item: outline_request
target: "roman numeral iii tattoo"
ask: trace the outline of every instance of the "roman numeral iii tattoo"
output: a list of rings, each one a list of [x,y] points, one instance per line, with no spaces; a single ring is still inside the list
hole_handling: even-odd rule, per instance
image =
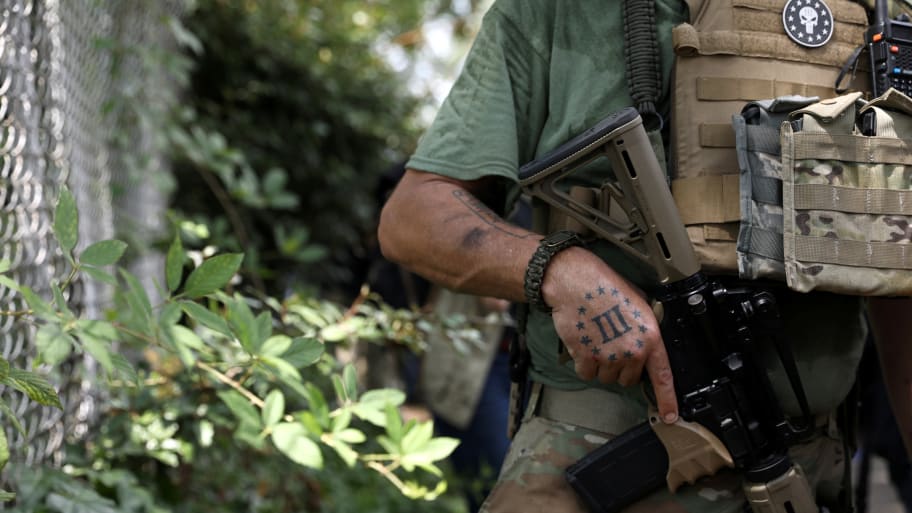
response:
[[[620,310],[620,304],[613,307],[590,320],[596,323],[602,336],[602,343],[605,344],[631,331],[631,327],[626,321]]]

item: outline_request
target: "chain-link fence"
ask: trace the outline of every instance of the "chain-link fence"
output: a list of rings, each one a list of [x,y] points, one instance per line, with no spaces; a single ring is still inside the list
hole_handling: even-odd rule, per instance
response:
[[[68,267],[53,239],[52,214],[61,187],[66,184],[74,194],[80,217],[80,247],[114,236],[124,226],[135,238],[149,237],[158,232],[166,199],[155,183],[155,173],[166,173],[163,156],[154,148],[154,126],[140,122],[122,107],[124,99],[150,105],[163,99],[162,92],[175,87],[167,81],[167,73],[155,73],[145,52],[168,44],[170,33],[169,17],[180,13],[182,0],[0,0],[0,258],[11,261],[10,277],[47,299],[53,280],[61,280]],[[27,435],[8,431],[14,458],[27,464],[58,459],[60,445],[66,436],[82,436],[91,424],[98,398],[91,385],[95,367],[92,360],[71,361],[59,374],[66,382],[57,383],[65,411],[40,407],[16,394],[6,394]],[[29,368],[33,363],[36,328],[13,314],[28,309],[20,297],[0,285],[0,329],[1,354],[15,366]],[[110,291],[98,283],[84,282],[69,290],[71,307],[94,317],[110,302]],[[153,253],[133,264],[136,275],[151,279],[159,259]],[[142,167],[145,173],[127,173]]]

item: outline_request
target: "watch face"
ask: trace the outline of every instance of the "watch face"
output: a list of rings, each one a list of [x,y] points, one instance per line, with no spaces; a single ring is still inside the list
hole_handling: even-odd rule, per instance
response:
[[[784,7],[782,14],[783,25],[787,35],[799,45],[810,48],[820,47],[828,43],[833,35],[834,27],[832,12],[823,0],[789,0]]]

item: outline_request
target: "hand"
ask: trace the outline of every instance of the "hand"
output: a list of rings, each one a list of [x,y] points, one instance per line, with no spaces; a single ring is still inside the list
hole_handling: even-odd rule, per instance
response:
[[[595,255],[583,248],[573,247],[560,252],[553,258],[546,271],[542,287],[544,300],[552,309],[552,317],[557,332],[575,363],[575,370],[580,378],[587,381],[597,378],[604,384],[618,383],[624,386],[634,385],[640,381],[644,369],[648,372],[654,391],[659,412],[664,422],[671,423],[677,419],[677,405],[670,366],[655,315],[639,290],[625,280]]]

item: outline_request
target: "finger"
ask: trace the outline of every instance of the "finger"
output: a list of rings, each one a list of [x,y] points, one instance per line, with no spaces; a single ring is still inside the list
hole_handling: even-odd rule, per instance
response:
[[[601,383],[608,384],[617,383],[619,374],[622,371],[614,365],[600,365],[598,369],[598,378]]]
[[[651,353],[648,358],[645,366],[655,394],[656,404],[663,422],[672,423],[676,421],[678,416],[678,407],[676,398],[672,373],[666,351],[662,345],[658,345]]]
[[[591,354],[586,351],[581,351],[577,354],[572,352],[571,355],[574,358],[575,370],[578,376],[582,379],[588,381],[593,379],[596,377],[598,369],[598,362],[593,358]]]
[[[644,363],[637,360],[630,360],[623,368],[620,372],[617,378],[617,382],[621,385],[626,387],[638,383],[641,379],[644,366]]]

